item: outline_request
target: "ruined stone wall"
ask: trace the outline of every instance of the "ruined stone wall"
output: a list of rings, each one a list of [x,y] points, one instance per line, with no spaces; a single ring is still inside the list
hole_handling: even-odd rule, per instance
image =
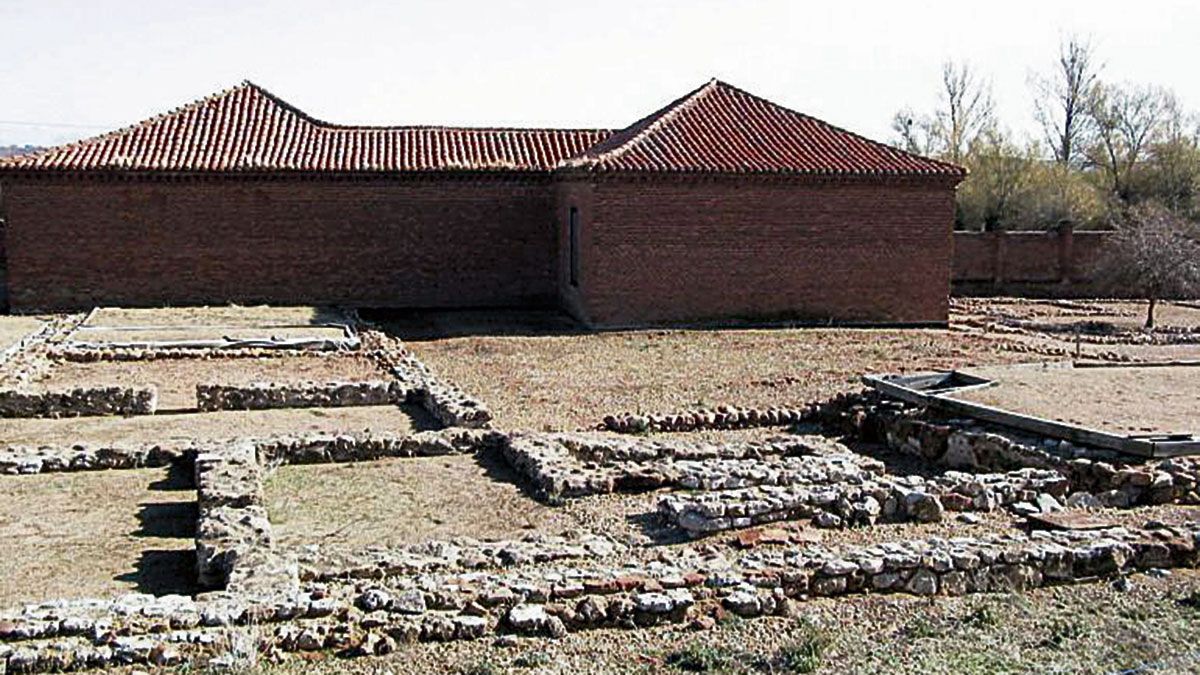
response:
[[[455,427],[487,428],[493,417],[484,403],[453,384],[440,379],[423,363],[407,350],[400,340],[377,330],[370,329],[363,332],[364,347],[370,357],[374,359],[384,371],[392,375],[397,386],[409,392],[409,401],[421,406],[444,426]]]
[[[1087,505],[1119,507],[1175,502],[1200,504],[1200,458],[1143,459],[1106,450],[1078,446],[1067,441],[1035,438],[965,420],[943,419],[921,408],[869,394],[838,397],[823,412],[824,421],[868,440],[882,441],[895,450],[918,457],[937,466],[974,472],[1003,471],[1025,468],[1054,470],[1068,479],[1071,493],[1086,493],[1096,498]]]
[[[19,418],[46,418],[115,415],[140,415],[153,414],[157,406],[157,391],[154,387],[142,388],[111,386],[107,387],[79,388],[59,391],[38,391],[0,390],[0,417]]]
[[[244,385],[198,384],[196,390],[198,409],[202,411],[235,410],[257,410],[283,408],[367,406],[398,404],[407,401],[409,392],[395,382],[387,381],[304,383],[297,384],[255,383]]]

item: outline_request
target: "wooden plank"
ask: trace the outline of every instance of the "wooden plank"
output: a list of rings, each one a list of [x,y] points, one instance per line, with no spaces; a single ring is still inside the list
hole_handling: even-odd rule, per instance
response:
[[[1067,440],[1071,442],[1149,457],[1153,456],[1154,447],[1152,443],[1141,441],[1096,430],[1037,417],[1015,413],[982,404],[955,399],[945,395],[937,395],[929,398],[929,405],[950,412],[1045,436]]]
[[[1183,367],[1200,366],[1200,360],[1187,360],[1152,361],[1140,362],[1124,362],[1120,363],[1102,362],[1077,361],[1072,364],[1074,368],[1083,368],[1094,369],[1107,368],[1111,369],[1122,368],[1144,368],[1167,367]]]

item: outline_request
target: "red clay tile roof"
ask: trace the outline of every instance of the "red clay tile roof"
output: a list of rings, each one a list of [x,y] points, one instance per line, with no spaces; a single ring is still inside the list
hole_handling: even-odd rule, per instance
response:
[[[27,155],[0,159],[0,171],[132,171],[256,173],[297,172],[390,173],[456,171],[516,171],[547,172],[557,168],[600,172],[749,174],[886,175],[923,175],[961,178],[966,172],[961,167],[903,152],[762,99],[720,81],[714,80],[623,130],[341,126],[316,120],[250,81],[119,131]]]
[[[580,156],[566,160],[563,166],[602,172],[684,172],[742,174],[749,173],[845,175],[937,175],[962,178],[966,171],[959,166],[911,154],[866,138],[786,108],[715,79],[629,127],[616,132]]]
[[[121,130],[29,155],[0,159],[0,169],[61,171],[88,170],[208,172],[401,172],[466,171],[549,171],[565,158],[577,155],[612,132],[606,130],[340,126],[316,120],[252,83],[246,83]]]

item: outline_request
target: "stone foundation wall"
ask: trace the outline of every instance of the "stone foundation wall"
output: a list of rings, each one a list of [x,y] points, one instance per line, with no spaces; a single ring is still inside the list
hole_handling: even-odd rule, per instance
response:
[[[536,497],[552,503],[571,498],[615,492],[641,491],[685,483],[688,466],[679,462],[686,460],[738,459],[811,453],[814,448],[804,442],[786,439],[765,442],[722,444],[691,441],[619,437],[583,433],[569,434],[520,433],[509,435],[501,449],[508,463],[525,478]]]
[[[0,390],[0,417],[17,418],[47,418],[118,415],[145,415],[154,413],[157,406],[157,391],[154,387],[138,388],[111,386],[112,387],[78,388],[62,391],[30,392],[11,390]]]
[[[1025,469],[1004,474],[971,474],[950,472],[928,480],[919,476],[886,476],[880,471],[838,476],[829,481],[819,472],[806,471],[795,473],[787,483],[764,483],[751,487],[669,495],[659,501],[658,512],[665,521],[697,536],[723,530],[742,528],[782,520],[812,519],[819,527],[870,526],[878,522],[938,522],[946,511],[986,511],[1021,503],[1047,503],[1047,497],[1056,505],[1067,497],[1068,481],[1055,471]]]
[[[423,363],[407,350],[399,340],[374,329],[363,328],[362,338],[369,355],[376,360],[384,371],[391,374],[399,386],[408,390],[411,401],[422,406],[443,425],[453,427],[485,428],[489,426],[492,418],[491,413],[483,403],[452,384],[439,380]]]
[[[1074,445],[1067,441],[1031,437],[962,419],[942,419],[923,409],[870,394],[837,397],[821,413],[826,424],[867,440],[884,442],[894,450],[918,457],[937,466],[976,472],[1003,471],[1021,468],[1036,468],[1056,471],[1069,481],[1070,491],[1094,494],[1100,505],[1117,507],[1174,502],[1200,504],[1200,457],[1180,457],[1165,459],[1143,460],[1111,451]]]
[[[250,443],[261,463],[269,469],[284,464],[301,464],[369,461],[389,457],[409,457],[475,453],[485,449],[498,449],[503,443],[505,436],[497,431],[454,428],[443,430],[418,432],[408,435],[373,433],[341,434],[314,434],[231,440],[223,443]],[[161,467],[184,461],[189,468],[197,454],[224,445],[219,442],[193,443],[184,441],[177,444],[122,444],[47,446],[0,446],[0,474],[24,474]]]
[[[344,434],[340,435],[320,434],[269,438],[256,441],[256,448],[260,462],[270,467],[286,464],[304,464],[369,461],[390,457],[418,457],[457,454],[472,454],[487,449],[497,448],[503,443],[504,435],[496,431],[459,428],[418,432],[408,435],[382,434]]]
[[[0,448],[0,474],[26,474],[159,467],[167,466],[178,461],[190,461],[196,451],[190,447],[153,444],[131,445],[110,444],[96,445],[74,444],[69,446],[11,446]]]
[[[554,637],[597,628],[633,628],[671,622],[710,627],[718,616],[732,614],[748,618],[796,613],[807,598],[864,593],[906,593],[925,596],[1018,591],[1164,568],[1196,567],[1200,529],[1194,526],[1047,532],[885,542],[869,546],[760,548],[743,553],[668,549],[653,564],[603,565],[603,556],[587,565],[518,564],[482,571],[467,558],[449,558],[435,571],[414,574],[406,567],[394,575],[382,571],[369,579],[346,576],[307,581],[269,597],[223,593],[206,594],[196,598],[127,596],[115,601],[71,601],[49,605],[30,605],[0,617],[0,661],[12,672],[47,672],[72,668],[141,663],[168,665],[186,656],[228,648],[228,636],[239,626],[256,626],[263,653],[336,650],[347,656],[384,655],[406,642],[468,640],[506,634]]]
[[[257,410],[281,408],[366,406],[392,405],[406,402],[409,392],[396,382],[380,381],[344,382],[284,384],[264,382],[245,385],[199,384],[196,388],[197,403],[199,410],[207,412],[222,410]]]
[[[273,546],[272,529],[266,512],[263,495],[263,472],[258,463],[254,446],[250,441],[212,447],[196,454],[194,470],[199,516],[196,533],[197,580],[205,588],[224,588],[228,585],[236,567],[246,562],[249,556],[258,549],[269,549]]]
[[[84,313],[57,316],[51,319],[39,330],[27,336],[5,351],[0,361],[0,386],[7,389],[19,389],[24,387],[48,370],[52,364],[53,343],[69,334],[87,317]]]
[[[765,408],[720,406],[715,409],[693,409],[670,413],[632,414],[606,415],[596,429],[624,433],[669,432],[740,429],[761,427],[787,426],[815,420],[820,404],[812,403],[801,407],[773,407]]]

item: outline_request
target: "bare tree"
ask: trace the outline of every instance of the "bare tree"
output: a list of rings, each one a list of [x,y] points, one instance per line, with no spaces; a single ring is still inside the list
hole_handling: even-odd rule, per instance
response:
[[[995,125],[994,107],[990,84],[980,79],[969,65],[948,61],[943,66],[942,83],[943,87],[941,105],[933,119],[932,136],[941,147],[942,155],[955,162],[961,161],[972,141],[981,133]]]
[[[978,77],[969,65],[948,61],[943,65],[942,84],[938,106],[932,115],[918,116],[909,109],[902,110],[895,115],[892,126],[897,135],[898,143],[907,150],[924,154],[933,154],[954,162],[961,162],[973,141],[983,132],[993,128],[995,124],[994,106],[990,84]]]
[[[1115,289],[1134,293],[1148,301],[1147,317],[1144,325],[1147,330],[1155,327],[1154,313],[1159,300],[1172,298],[1189,297],[1200,293],[1200,235],[1195,224],[1187,221],[1172,211],[1156,206],[1144,206],[1133,209],[1111,238],[1097,270],[1101,278]]]
[[[1082,140],[1090,125],[1089,104],[1102,66],[1096,65],[1091,43],[1073,35],[1060,45],[1059,56],[1055,69],[1048,75],[1031,75],[1028,81],[1034,93],[1035,116],[1042,129],[1045,140],[1059,163],[1065,166],[1077,165],[1082,157]]]
[[[1090,159],[1105,173],[1111,192],[1123,201],[1130,201],[1129,179],[1148,147],[1160,134],[1170,106],[1171,95],[1161,87],[1138,85],[1115,86],[1102,84],[1096,84],[1089,106],[1089,116],[1094,124],[1096,139],[1089,153]]]
[[[928,123],[909,107],[897,112],[893,117],[892,128],[896,135],[898,145],[908,152],[925,155],[933,153],[929,143],[929,134]]]

